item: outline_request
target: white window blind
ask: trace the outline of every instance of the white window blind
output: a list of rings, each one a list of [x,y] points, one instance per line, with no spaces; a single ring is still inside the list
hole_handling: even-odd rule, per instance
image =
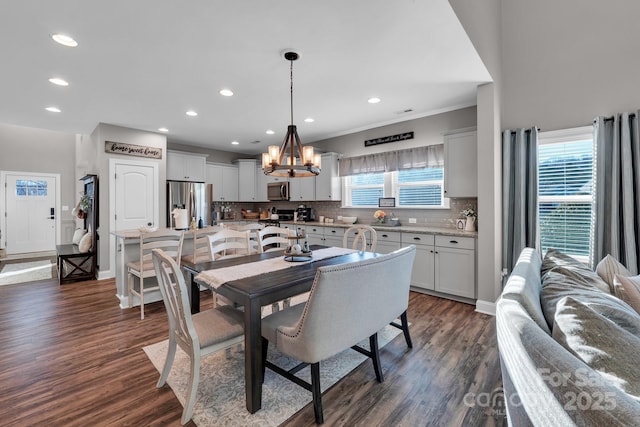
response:
[[[545,140],[541,133],[538,155],[539,153],[539,221],[542,250],[545,251],[550,248],[554,248],[587,262],[590,256],[593,228],[593,181],[594,157],[593,142],[591,137],[575,140],[575,138],[555,138],[550,142]]]

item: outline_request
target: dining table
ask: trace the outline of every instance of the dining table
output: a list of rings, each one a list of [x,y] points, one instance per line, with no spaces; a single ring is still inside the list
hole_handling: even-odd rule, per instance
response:
[[[262,341],[261,329],[262,307],[306,292],[310,290],[319,267],[350,263],[381,256],[373,252],[349,251],[351,252],[316,260],[300,258],[291,259],[291,267],[267,272],[256,270],[255,275],[228,281],[217,286],[214,291],[244,308],[245,358],[245,380],[246,408],[251,414],[261,409],[262,391]],[[200,274],[215,274],[216,269],[230,270],[226,267],[239,268],[246,268],[248,264],[279,257],[283,259],[283,252],[270,252],[196,263],[183,262],[182,267],[191,277],[190,297],[192,314],[200,311],[200,285],[212,288],[205,280],[197,279]],[[314,244],[310,249],[314,252],[327,247]]]

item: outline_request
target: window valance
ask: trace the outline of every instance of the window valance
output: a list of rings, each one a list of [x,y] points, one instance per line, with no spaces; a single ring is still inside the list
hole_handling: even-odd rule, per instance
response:
[[[405,169],[409,169],[431,167],[435,168],[444,166],[444,144],[437,144],[401,150],[371,154],[340,159],[339,170],[340,176],[345,176],[368,173],[390,172]]]

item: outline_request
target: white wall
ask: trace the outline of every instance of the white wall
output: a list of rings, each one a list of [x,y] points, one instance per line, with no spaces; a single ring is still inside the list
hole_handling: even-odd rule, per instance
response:
[[[640,3],[636,0],[616,0],[607,2],[592,0],[509,0],[502,2],[503,107],[503,128],[539,126],[543,131],[590,125],[596,115],[610,115],[616,112],[633,111],[640,107],[640,85],[638,81],[640,74],[640,26],[638,22]]]
[[[375,128],[368,130],[315,142],[309,144],[323,151],[342,153],[346,157],[382,152],[443,143],[443,133],[448,131],[476,126],[476,106],[458,110]],[[414,139],[366,147],[364,145],[365,140],[397,134],[414,131]],[[300,135],[303,143],[308,144],[304,140],[304,136]]]
[[[68,227],[73,227],[72,223],[75,219],[71,214],[71,210],[80,198],[76,192],[75,161],[75,151],[76,135],[67,133],[3,124],[0,124],[0,170],[7,171],[34,172],[60,174],[60,194],[61,206],[68,206],[69,210],[65,212],[60,211],[62,231],[60,243],[71,243],[71,236],[63,231]]]
[[[114,216],[113,207],[109,205],[110,175],[114,172],[109,170],[109,160],[113,158],[140,160],[141,158],[105,152],[105,141],[111,141],[158,148],[162,149],[163,156],[161,160],[151,159],[144,159],[150,162],[157,162],[159,166],[159,175],[158,180],[159,184],[158,207],[160,226],[165,226],[166,184],[166,136],[154,133],[100,123],[91,135],[91,142],[96,149],[98,173],[100,180],[100,246],[99,261],[101,277],[115,274],[114,262],[112,266],[112,256],[115,252],[115,245],[109,244],[114,240],[111,235],[110,219]]]

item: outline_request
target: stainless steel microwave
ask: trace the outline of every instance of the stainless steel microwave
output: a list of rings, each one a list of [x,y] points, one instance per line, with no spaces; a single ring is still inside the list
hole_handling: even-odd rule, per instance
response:
[[[286,200],[290,200],[289,183],[288,181],[283,181],[281,182],[273,182],[267,184],[267,198],[269,201]]]

